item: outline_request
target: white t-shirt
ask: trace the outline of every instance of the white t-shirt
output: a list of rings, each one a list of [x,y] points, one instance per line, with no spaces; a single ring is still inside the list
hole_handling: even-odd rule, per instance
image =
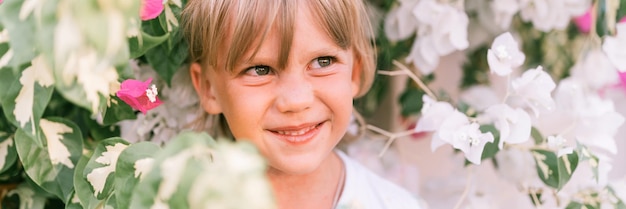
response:
[[[389,181],[378,176],[349,157],[341,151],[335,151],[344,162],[346,174],[343,190],[336,209],[424,209],[416,198],[407,191],[394,184]]]

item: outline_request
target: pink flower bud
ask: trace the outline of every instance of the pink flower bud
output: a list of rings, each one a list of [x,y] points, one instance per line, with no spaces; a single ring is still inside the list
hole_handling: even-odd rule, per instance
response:
[[[122,82],[120,89],[116,94],[120,99],[129,105],[133,108],[139,110],[145,115],[147,111],[154,108],[158,106],[163,103],[157,98],[158,93],[154,85],[150,86],[152,79],[151,78],[144,82],[137,80],[129,79]]]
[[[595,8],[591,7],[584,13],[584,14],[575,18],[574,17],[574,22],[578,28],[580,32],[585,33],[589,33],[590,29],[591,31],[592,19],[591,14],[593,9]]]
[[[163,10],[164,8],[163,1],[161,0],[142,0],[141,10],[140,15],[142,20],[149,20],[158,17]]]
[[[620,79],[620,83],[617,85],[622,88],[623,88],[624,91],[626,91],[626,71],[624,72],[619,72],[618,74]]]

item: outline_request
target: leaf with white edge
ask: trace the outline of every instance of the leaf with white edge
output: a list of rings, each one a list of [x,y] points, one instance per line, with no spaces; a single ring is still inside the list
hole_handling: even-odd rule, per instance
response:
[[[9,43],[13,52],[13,58],[10,60],[9,65],[14,68],[18,66],[26,63],[33,59],[36,55],[34,38],[36,29],[36,25],[33,17],[31,16],[24,20],[20,20],[19,15],[21,9],[24,1],[18,0],[5,0],[0,7],[0,14],[2,14],[2,18],[0,18],[0,22],[8,32],[10,38]]]
[[[537,149],[531,150],[533,156],[535,160],[536,165],[537,173],[541,180],[547,185],[558,190],[559,190],[569,181],[579,162],[579,158],[577,153],[575,152],[557,157],[557,154],[553,151]]]
[[[77,164],[76,168],[76,172],[74,174],[73,179],[76,195],[80,202],[81,208],[90,209],[94,209],[100,207],[104,201],[98,199],[93,195],[93,191],[89,182],[83,177],[82,172],[85,168],[88,162],[89,162],[90,156],[85,155],[81,157],[81,158]]]
[[[151,168],[154,161],[153,157],[161,148],[153,142],[140,142],[131,145],[122,152],[119,157],[118,160],[115,173],[115,192],[117,204],[117,207],[121,209],[129,208],[131,199],[133,195],[133,190],[137,184],[148,172]]]
[[[174,193],[178,192],[186,194],[186,191],[177,191],[177,188],[186,188],[181,183],[181,179],[192,177],[198,174],[199,169],[186,169],[191,166],[187,162],[193,156],[206,150],[211,144],[215,144],[214,140],[206,134],[201,134],[185,132],[180,134],[169,142],[162,151],[159,152],[154,158],[154,164],[151,172],[147,173],[134,189],[131,201],[130,208],[137,209],[159,208],[157,207],[169,208],[169,201]],[[184,202],[176,206],[182,208],[190,208]],[[189,188],[190,184],[185,186]]]
[[[22,130],[18,129],[14,140],[17,152],[27,174],[34,182],[48,192],[52,193],[65,202],[69,201],[73,193],[74,189],[72,177],[74,173],[74,168],[79,159],[82,154],[83,148],[83,141],[82,134],[77,125],[70,121],[62,118],[50,118],[46,119],[42,119],[41,131],[46,133],[43,134],[48,146],[42,147],[37,146],[32,138]]]
[[[216,142],[206,134],[185,132],[172,139],[160,153],[156,155],[152,170],[140,182],[134,190],[130,208],[136,209],[163,208],[275,208],[274,200],[271,191],[271,187],[266,177],[264,160],[252,144],[243,142],[234,143],[225,141]]]
[[[114,67],[106,64],[102,64],[102,59],[96,51],[92,49],[78,52],[74,52],[68,56],[67,62],[63,68],[55,68],[54,73],[55,79],[58,81],[55,86],[64,97],[75,104],[83,107],[89,110],[93,113],[97,113],[100,107],[104,107],[112,92],[110,87],[115,83],[119,83],[117,71]]]
[[[135,58],[139,57],[143,55],[149,50],[156,46],[157,46],[162,43],[169,38],[169,33],[166,34],[161,36],[153,36],[143,31],[142,31],[140,35],[142,37],[133,37],[129,39],[129,45],[131,54],[131,58]]]
[[[63,144],[62,140],[64,139],[63,134],[69,133],[73,132],[72,128],[62,123],[58,123],[42,119],[40,123],[41,130],[47,140],[47,146],[50,159],[53,165],[62,164],[69,168],[74,168],[74,164],[70,158],[71,154],[68,148]]]
[[[17,153],[15,149],[13,138],[13,136],[6,133],[0,131],[0,174],[8,169],[16,162],[17,158]]]
[[[75,191],[70,199],[66,204],[65,209],[83,209],[82,204],[81,206],[80,201],[77,194],[76,195],[76,191]]]
[[[114,174],[119,156],[123,150],[127,148],[129,144],[128,142],[118,137],[106,139],[100,142],[94,151],[94,153],[83,171],[83,176],[89,183],[91,185],[92,193],[97,199],[104,200],[112,194],[115,183]]]
[[[531,137],[533,138],[536,145],[542,144],[545,140],[545,139],[539,131],[539,130],[534,127],[531,127]]]
[[[20,202],[20,209],[43,209],[48,198],[44,195],[39,193],[30,185],[26,182],[22,183],[22,184],[18,185],[16,189],[12,190],[6,194],[7,196],[18,195]]]
[[[16,126],[22,129],[32,137],[34,141],[38,146],[43,147],[45,143],[43,137],[36,130],[39,125],[39,120],[43,114],[50,100],[54,89],[52,85],[51,77],[47,76],[49,68],[47,68],[45,63],[40,57],[33,61],[33,65],[28,67],[21,72],[19,76],[15,78],[17,81],[12,83],[10,87],[6,90],[2,104],[3,110],[8,120]]]
[[[580,157],[580,161],[588,161],[589,167],[590,165],[596,182],[596,183],[599,182],[599,169],[600,159],[595,155],[585,146],[579,143],[578,145],[577,143],[576,151]]]

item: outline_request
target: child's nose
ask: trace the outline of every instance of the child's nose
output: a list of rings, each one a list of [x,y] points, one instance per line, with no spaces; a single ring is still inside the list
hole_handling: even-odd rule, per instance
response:
[[[308,109],[314,101],[314,89],[312,84],[305,77],[305,75],[296,73],[291,75],[282,77],[277,90],[278,97],[277,95],[276,105],[277,109],[281,112],[299,112]]]

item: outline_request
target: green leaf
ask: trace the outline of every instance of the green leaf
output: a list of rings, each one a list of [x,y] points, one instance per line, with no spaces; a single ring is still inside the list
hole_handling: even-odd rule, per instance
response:
[[[147,33],[142,31],[140,35],[141,36],[141,40],[137,37],[133,37],[129,39],[129,43],[130,53],[131,58],[137,58],[143,55],[149,50],[160,44],[161,44],[170,37],[169,33],[159,36],[153,36]]]
[[[176,35],[170,39],[175,41],[172,49],[168,50],[167,44],[161,44],[146,52],[145,56],[149,63],[158,74],[159,74],[160,78],[167,82],[168,85],[171,85],[171,81],[174,75],[181,67],[186,60],[188,56],[188,47],[186,43],[182,38],[180,34],[176,33]]]
[[[7,193],[7,197],[14,195],[16,195],[19,197],[20,209],[43,209],[47,201],[47,197],[44,193],[37,191],[40,189],[35,188],[27,182],[24,182],[17,186],[17,188]]]
[[[7,133],[0,131],[0,173],[2,173],[13,166],[18,158],[14,143],[13,136]]]
[[[582,209],[583,206],[584,205],[578,202],[570,202],[565,209]]]
[[[140,170],[136,170],[137,168],[142,169],[142,168],[150,165],[154,160],[154,155],[160,150],[159,146],[151,142],[142,142],[133,144],[123,151],[118,158],[115,174],[115,193],[117,204],[117,208],[124,209],[129,208],[132,195],[135,187],[139,181],[141,175],[148,175]]]
[[[535,127],[531,127],[531,137],[533,138],[536,145],[542,144],[544,142],[544,138],[540,132]]]
[[[80,131],[76,124],[63,118],[50,118],[41,120],[40,129],[46,142],[43,148],[36,145],[30,135],[26,134],[23,130],[18,130],[15,136],[15,143],[18,155],[28,176],[38,185],[47,191],[55,195],[66,203],[71,197],[74,190],[72,177],[74,172],[75,167],[82,153],[82,147],[83,139]]]
[[[17,74],[9,68],[5,67],[0,69],[0,89],[4,89],[0,92],[0,102],[4,103],[3,102],[6,100],[7,94],[10,92],[6,90],[9,90],[14,84],[12,83],[19,83],[19,79],[18,74]]]
[[[74,173],[73,180],[74,185],[76,194],[80,201],[81,207],[87,209],[91,209],[98,208],[104,201],[99,200],[93,195],[93,191],[90,184],[87,179],[83,178],[83,172],[88,162],[89,162],[90,156],[84,154],[80,159],[76,167],[76,172]]]
[[[112,194],[115,183],[114,175],[117,161],[119,156],[124,149],[128,147],[128,142],[118,137],[106,139],[98,144],[94,152],[82,173],[84,178],[89,182],[92,195],[93,195],[99,200],[105,200]]]
[[[104,114],[103,124],[106,125],[112,125],[122,120],[132,119],[136,119],[137,115],[135,111],[127,104],[114,95],[113,97],[111,97],[112,101],[111,102],[111,106],[107,108]]]
[[[401,108],[401,112],[402,116],[417,115],[421,111],[423,104],[422,98],[425,93],[417,88],[412,86],[413,85],[408,85],[405,91],[401,94],[399,99],[400,101]]]
[[[491,132],[494,137],[494,142],[490,142],[486,143],[481,157],[481,160],[492,158],[496,155],[499,150],[498,144],[500,139],[500,134],[498,130],[496,129],[494,125],[490,124],[486,125],[481,125],[479,130],[483,133]]]
[[[577,143],[576,151],[580,157],[580,161],[586,161],[590,162],[588,163],[591,168],[594,175],[594,179],[598,182],[599,182],[599,167],[600,159],[595,155],[585,146],[579,143],[578,145]]]
[[[532,154],[535,160],[537,172],[540,178],[545,184],[558,190],[559,190],[569,181],[579,162],[579,158],[576,152],[558,157],[555,152],[546,150],[536,149],[532,149]]]
[[[180,156],[179,154],[186,152],[195,147],[197,148],[210,146],[216,143],[210,136],[204,133],[200,134],[188,132],[185,132],[180,134],[170,141],[164,149],[155,155],[152,171],[143,177],[143,179],[134,189],[130,205],[130,208],[136,209],[151,208],[157,196],[157,191],[159,191],[160,184],[165,180],[160,169],[166,159]],[[176,171],[191,171],[189,172],[177,172],[177,174],[184,175],[186,179],[197,176],[200,167],[194,167],[197,169],[187,169],[192,166],[188,164],[189,160],[182,159],[183,162],[176,161],[177,168]],[[176,208],[190,208],[186,203],[180,203]],[[179,182],[176,187],[178,188],[185,187],[189,188],[190,185],[181,185]],[[176,180],[180,181],[181,176],[175,176]],[[179,192],[183,194],[187,192]]]
[[[184,132],[168,143],[164,149],[156,155],[152,169],[134,189],[130,208],[136,209],[153,208],[157,205],[166,205],[170,208],[207,208],[218,205],[224,208],[275,208],[270,185],[266,178],[265,162],[256,149],[252,144],[243,142],[233,143],[225,141],[215,142],[211,137],[204,133],[198,133]],[[250,185],[254,185],[254,189],[250,189]],[[246,202],[239,201],[244,198]]]
[[[37,78],[34,78],[37,71],[31,66],[20,72],[19,76],[14,78],[16,80],[11,83],[10,87],[5,90],[4,94],[4,98],[1,102],[2,108],[7,119],[10,122],[21,129],[26,133],[29,134],[36,144],[42,148],[44,144],[43,139],[38,133],[36,128],[39,127],[39,121],[42,116],[54,90],[52,86],[45,87],[41,85]]]
[[[9,63],[9,65],[15,68],[21,65],[29,62],[36,56],[35,45],[35,30],[36,32],[35,24],[33,20],[33,15],[28,16],[25,20],[19,20],[19,12],[24,1],[18,0],[5,0],[0,7],[0,14],[2,14],[2,18],[0,18],[0,22],[8,32],[9,38],[10,36],[9,43],[10,47],[14,54],[12,59]]]

